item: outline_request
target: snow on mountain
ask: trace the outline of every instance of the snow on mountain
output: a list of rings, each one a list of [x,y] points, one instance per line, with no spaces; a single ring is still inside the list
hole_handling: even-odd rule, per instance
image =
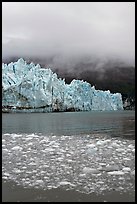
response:
[[[32,63],[28,64],[21,58],[17,62],[8,64],[2,64],[2,103],[3,107],[13,108],[17,110],[20,109],[37,110],[42,108],[44,112],[61,111],[73,110],[76,111],[104,110],[123,110],[123,106],[122,97],[120,93],[111,94],[110,91],[105,91],[97,90],[88,83],[81,80],[74,80],[69,84],[65,84],[65,80],[58,77],[56,73],[54,73],[49,69],[41,68],[39,64],[36,65]]]

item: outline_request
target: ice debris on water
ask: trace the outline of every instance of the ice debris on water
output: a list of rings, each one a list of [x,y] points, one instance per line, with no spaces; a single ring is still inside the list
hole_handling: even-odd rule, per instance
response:
[[[35,65],[32,63],[28,64],[21,58],[16,62],[8,64],[2,64],[2,106],[6,108],[6,107],[10,107],[14,111],[42,111],[47,112],[72,110],[79,111],[102,110],[100,111],[109,110],[123,110],[123,106],[122,97],[120,93],[116,93],[112,94],[108,89],[108,91],[96,90],[94,86],[91,87],[91,85],[85,81],[81,80],[73,80],[70,84],[66,84],[64,79],[58,78],[57,74],[52,72],[50,68],[41,68],[40,65]]]
[[[2,149],[2,178],[9,181],[10,180],[15,182],[19,185],[29,188],[29,187],[47,189],[57,188],[72,189],[85,193],[89,193],[93,192],[100,193],[114,189],[117,191],[135,191],[135,152],[131,151],[135,148],[134,140],[123,140],[120,138],[109,138],[100,134],[84,135],[61,136],[49,135],[42,135],[33,134],[35,135],[19,134],[2,134],[2,144],[5,146]],[[96,152],[93,154],[92,150],[96,148]],[[115,151],[120,148],[124,151]],[[112,148],[108,150],[107,146],[111,146]],[[18,135],[18,137],[14,137],[14,135]],[[29,149],[31,145],[31,152]],[[109,157],[107,153],[109,150]]]

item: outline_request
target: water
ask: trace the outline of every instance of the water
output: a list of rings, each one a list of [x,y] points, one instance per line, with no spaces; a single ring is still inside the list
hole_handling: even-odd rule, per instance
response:
[[[112,111],[110,112],[81,112],[59,113],[43,113],[3,114],[2,119],[2,128],[3,132],[2,139],[2,167],[3,189],[3,201],[29,201],[33,202],[37,201],[44,202],[58,201],[63,202],[72,201],[79,202],[86,201],[84,202],[113,201],[134,201],[135,187],[135,120],[134,111],[124,111],[116,112]],[[7,192],[9,196],[7,197]]]
[[[96,132],[107,133],[112,137],[114,136],[118,137],[122,137],[134,139],[135,135],[135,119],[133,111],[115,111],[117,112],[112,111],[108,112],[98,112],[78,112],[56,113],[45,113],[47,114],[39,113],[34,113],[28,114],[30,113],[7,114],[3,114],[2,121],[2,127],[3,133],[38,133],[47,134],[52,135],[50,134],[61,135],[72,135],[87,134],[91,134]]]

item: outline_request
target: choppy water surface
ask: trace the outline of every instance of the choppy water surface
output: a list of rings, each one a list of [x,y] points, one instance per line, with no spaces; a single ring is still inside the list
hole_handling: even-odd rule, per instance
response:
[[[92,129],[88,123],[83,121],[83,127],[90,127],[90,128],[85,129],[85,135],[82,131],[82,113],[77,115],[78,116],[72,118],[71,122],[75,121],[71,130],[70,123],[62,128],[62,133],[74,133],[74,129],[76,128],[76,134],[60,134],[61,127],[56,127],[59,131],[55,135],[55,129],[56,123],[59,124],[58,119],[62,116],[60,115],[53,115],[57,120],[55,124],[55,120],[56,119],[50,121],[53,127],[46,128],[46,120],[52,118],[52,113],[49,118],[45,119],[45,124],[43,127],[43,131],[28,133],[27,134],[24,126],[24,134],[22,131],[18,132],[5,132],[5,127],[2,137],[2,177],[6,183],[8,181],[13,181],[18,185],[28,188],[35,188],[47,190],[48,189],[54,189],[59,187],[63,189],[74,189],[77,191],[88,194],[94,192],[98,194],[114,190],[120,192],[135,191],[135,149],[134,130],[131,124],[134,120],[134,116],[129,111],[129,115],[121,115],[116,117],[116,113],[114,113],[114,119],[112,115],[105,116],[101,127],[101,121],[97,132],[97,120],[103,119],[103,116],[96,115],[92,121],[90,114],[88,120],[93,122],[92,127],[96,127]],[[128,124],[128,119],[130,125],[124,130],[123,128],[123,133],[124,137],[121,137],[123,127],[119,124]],[[80,117],[81,125],[76,121],[76,117]],[[33,117],[37,114],[27,114],[26,117]],[[12,117],[6,114],[3,123],[6,121],[6,117]],[[13,116],[22,117],[21,113]],[[46,114],[38,114],[46,118]],[[116,130],[115,132],[111,131],[111,127]],[[49,128],[53,130],[50,134]],[[31,128],[34,124],[30,124]],[[12,127],[13,130],[16,127]],[[103,129],[103,124],[104,126],[104,132]],[[119,123],[118,121],[123,121]]]

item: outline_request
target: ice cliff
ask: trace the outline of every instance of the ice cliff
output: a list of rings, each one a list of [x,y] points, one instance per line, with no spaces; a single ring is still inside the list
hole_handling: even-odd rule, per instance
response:
[[[69,84],[65,84],[65,80],[57,77],[57,74],[52,72],[48,67],[48,69],[42,68],[38,64],[36,65],[32,63],[28,64],[21,58],[16,62],[12,62],[8,65],[3,63],[2,66],[2,106],[5,108],[20,110],[24,109],[29,110],[36,110],[41,109],[45,112],[60,111],[65,111],[70,110],[79,111],[102,110],[123,110],[123,104],[121,94],[119,93],[112,94],[110,91],[106,91],[96,90],[94,86],[93,87],[88,83],[81,80],[74,80]]]

